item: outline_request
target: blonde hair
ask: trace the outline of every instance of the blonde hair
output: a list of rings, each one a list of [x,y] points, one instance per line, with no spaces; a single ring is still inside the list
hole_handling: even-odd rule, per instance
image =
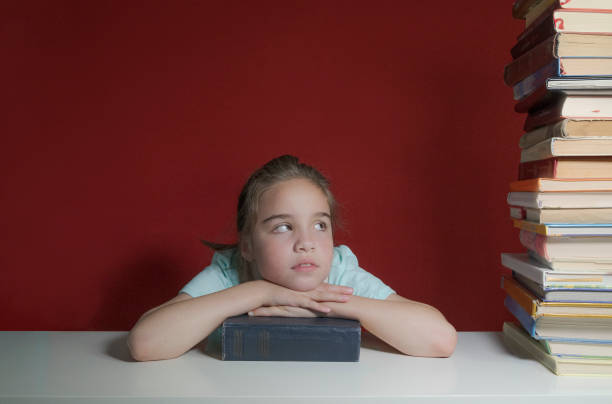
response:
[[[329,188],[331,184],[316,168],[300,162],[297,157],[289,155],[283,155],[268,162],[251,174],[242,189],[238,199],[236,223],[239,239],[238,243],[232,244],[223,244],[202,240],[203,244],[216,251],[237,248],[240,257],[238,267],[241,282],[252,280],[254,276],[248,262],[241,254],[241,246],[252,231],[257,217],[260,199],[263,193],[274,185],[284,181],[295,179],[307,179],[320,188],[327,199],[330,211],[332,231],[338,226],[338,219],[337,204],[334,197]]]

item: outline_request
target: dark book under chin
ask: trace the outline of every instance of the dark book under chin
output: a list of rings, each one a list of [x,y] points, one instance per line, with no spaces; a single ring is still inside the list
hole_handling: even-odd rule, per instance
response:
[[[237,361],[318,361],[341,362],[354,362],[359,360],[361,333],[361,327],[359,321],[346,319],[334,318],[251,317],[246,315],[227,318],[222,325],[222,359]]]

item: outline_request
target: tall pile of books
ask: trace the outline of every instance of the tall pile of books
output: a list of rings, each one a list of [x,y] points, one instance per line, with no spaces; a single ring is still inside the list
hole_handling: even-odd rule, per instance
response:
[[[505,305],[518,322],[504,324],[504,337],[509,345],[529,353],[557,374],[589,374],[612,375],[612,0],[516,0],[513,5],[513,18],[525,19],[525,28],[511,52],[513,59],[505,68],[504,81],[514,90],[515,112],[526,114],[523,134],[519,142],[521,152],[517,181],[511,183],[508,198],[510,214],[526,253],[502,253],[502,265],[512,271],[512,276],[502,276],[502,286],[506,293]]]

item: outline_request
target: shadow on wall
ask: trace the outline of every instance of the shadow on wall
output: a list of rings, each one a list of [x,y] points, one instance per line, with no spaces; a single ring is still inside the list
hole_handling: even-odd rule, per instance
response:
[[[186,281],[184,273],[180,271],[179,261],[163,253],[156,249],[142,254],[108,276],[100,287],[102,297],[100,307],[88,326],[88,330],[103,331],[119,330],[123,331],[131,329],[141,315],[148,310],[174,297]]]

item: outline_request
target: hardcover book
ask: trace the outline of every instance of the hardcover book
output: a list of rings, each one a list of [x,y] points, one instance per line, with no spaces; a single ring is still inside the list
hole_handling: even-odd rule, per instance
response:
[[[607,0],[541,0],[528,10],[528,11],[525,15],[525,28],[536,22],[543,16],[549,15],[554,11],[558,9],[564,9],[568,10],[572,9],[577,10],[593,12],[601,12],[610,11],[612,4]]]
[[[507,295],[504,302],[505,306],[515,317],[531,337],[538,339],[555,339],[588,341],[593,342],[608,342],[612,341],[612,317],[602,316],[593,316],[587,317],[577,316],[573,317],[567,316],[544,316],[536,318],[529,315],[511,296]]]
[[[548,81],[555,79],[561,79],[574,76],[577,77],[607,78],[611,75],[612,61],[608,58],[563,58],[556,59],[538,68],[538,69],[514,84],[512,84],[513,95],[515,100],[523,100],[540,88],[547,85]],[[512,78],[508,76],[508,81]]]
[[[549,302],[541,300],[532,293],[515,279],[506,277],[502,277],[502,289],[530,315],[534,318],[545,316],[567,316],[565,317],[581,316],[585,317],[592,316],[608,317],[612,318],[612,303],[580,302]]]
[[[504,73],[504,81],[506,85],[513,86],[542,67],[551,63],[555,64],[558,76],[583,76],[606,75],[610,68],[610,62],[608,58],[612,57],[612,36],[602,35],[566,33],[560,33],[549,37],[521,56],[505,66]]]
[[[585,77],[575,78],[566,77],[562,78],[549,78],[546,83],[546,88],[549,90],[562,92],[568,95],[612,95],[612,78],[590,77]]]
[[[510,191],[513,192],[595,192],[612,191],[612,177],[610,178],[601,178],[597,179],[593,178],[576,179],[558,178],[537,178],[510,182]]]
[[[612,138],[550,138],[528,148],[522,149],[520,162],[522,163],[531,161],[547,159],[553,157],[582,157],[589,156],[593,157],[602,156],[612,156]]]
[[[612,192],[581,192],[577,193],[569,192],[508,192],[507,203],[512,206],[519,206],[528,208],[543,209],[558,209],[571,208],[575,209],[586,208],[612,208]]]
[[[244,315],[227,318],[222,325],[222,359],[234,361],[316,361],[339,362],[354,362],[359,360],[361,333],[360,323],[355,320],[336,318],[326,318],[260,317]]]
[[[530,161],[519,164],[519,169],[518,180],[524,180],[538,178],[560,178],[571,179],[594,178],[612,178],[612,157],[598,156],[583,156],[581,157],[552,157],[548,159]]]
[[[602,289],[592,288],[586,289],[568,288],[566,287],[562,288],[547,286],[546,287],[533,280],[514,271],[512,275],[516,279],[527,289],[544,302],[555,302],[574,303],[578,302],[601,303],[612,303],[612,290],[608,289]]]
[[[514,227],[530,232],[535,233],[539,235],[555,237],[587,237],[604,236],[610,238],[610,248],[612,248],[612,224],[586,224],[582,223],[576,224],[564,223],[560,224],[536,223],[524,220],[513,219]]]
[[[515,216],[510,216],[514,218],[527,220],[534,223],[557,224],[607,224],[612,223],[612,209],[608,208],[582,209],[541,209],[525,208],[517,207],[523,210],[523,217]]]
[[[601,261],[612,262],[612,237],[607,235],[589,236],[582,236],[578,237],[570,236],[547,236],[526,230],[521,229],[519,235],[520,243],[528,249],[533,251],[550,263],[557,260],[564,261]],[[612,276],[608,277],[612,280]]]
[[[538,9],[545,9],[551,6],[555,8],[578,9],[608,9],[611,5],[609,0],[531,0],[517,0],[513,3],[512,10],[512,16],[516,19],[525,19],[529,13],[534,13]]]
[[[546,140],[553,138],[588,138],[597,137],[612,138],[612,120],[582,120],[564,119],[555,123],[539,127],[522,135],[519,141],[519,148],[524,149]],[[612,178],[612,167],[609,172],[611,173],[610,178]]]
[[[558,375],[573,375],[577,376],[594,375],[612,375],[612,360],[605,358],[577,357],[569,356],[555,356],[548,353],[540,342],[533,339],[523,330],[514,324],[504,321],[503,330],[504,341],[509,348],[518,352],[524,353],[535,359],[554,373]]]
[[[565,289],[578,290],[592,290],[607,291],[612,290],[612,271],[602,271],[598,272],[592,271],[568,271],[554,270],[538,262],[525,253],[502,253],[501,256],[503,266],[542,286],[543,290]]]

